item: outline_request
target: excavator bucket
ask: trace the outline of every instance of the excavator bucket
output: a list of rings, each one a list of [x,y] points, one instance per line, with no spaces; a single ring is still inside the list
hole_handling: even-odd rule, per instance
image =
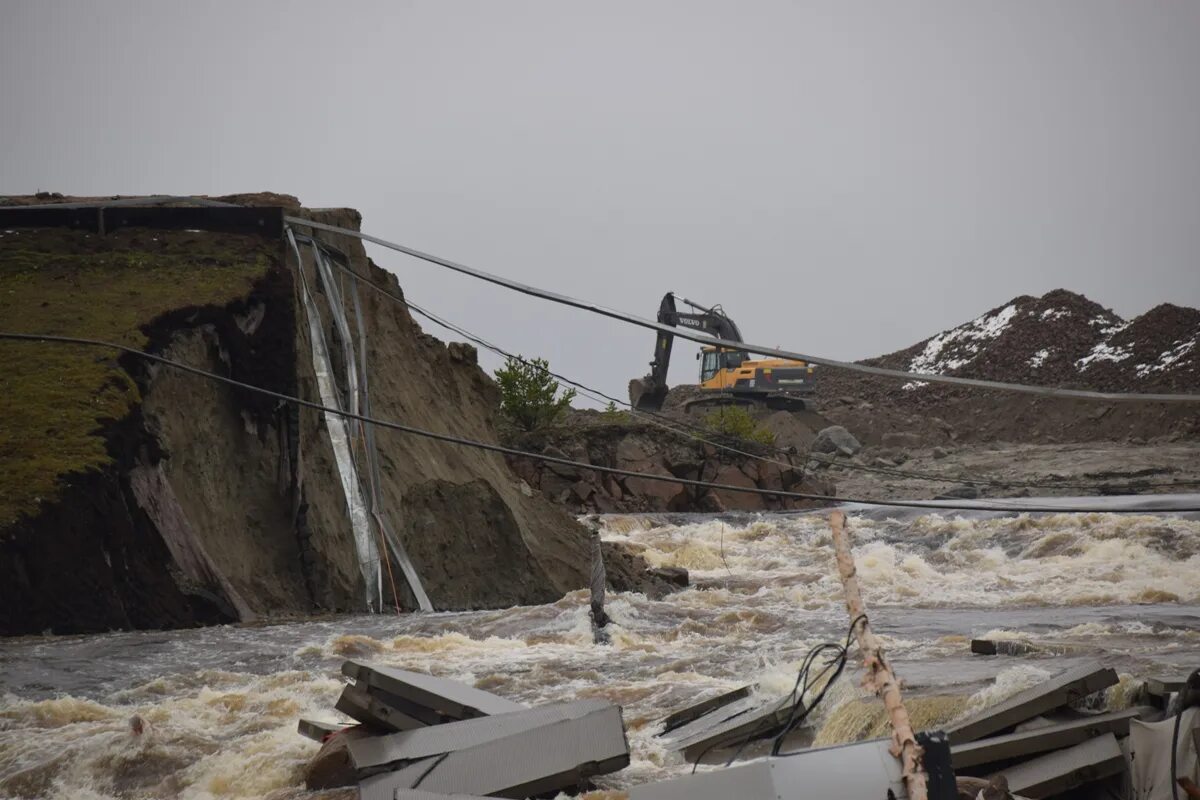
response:
[[[658,411],[662,408],[668,392],[668,387],[655,381],[652,376],[648,375],[641,379],[634,379],[629,382],[629,397],[632,405],[636,410],[651,411]]]

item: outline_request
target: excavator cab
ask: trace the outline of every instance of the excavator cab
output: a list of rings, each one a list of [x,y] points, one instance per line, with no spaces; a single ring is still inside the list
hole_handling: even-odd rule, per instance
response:
[[[749,354],[744,351],[740,351],[715,347],[704,347],[696,358],[701,359],[700,384],[703,388],[713,388],[722,389],[731,387],[733,383],[727,379],[731,375],[731,371],[738,369],[745,362],[749,360]]]

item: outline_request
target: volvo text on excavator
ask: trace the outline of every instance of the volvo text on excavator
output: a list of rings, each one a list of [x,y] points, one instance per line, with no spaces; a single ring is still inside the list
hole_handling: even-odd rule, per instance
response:
[[[697,357],[701,360],[699,396],[686,402],[684,407],[739,404],[791,410],[803,410],[806,406],[804,397],[813,391],[814,367],[806,362],[786,359],[752,359],[747,351],[718,346],[705,346]],[[684,298],[678,298],[693,311],[677,311],[675,294],[667,293],[662,300],[658,314],[658,323],[675,327],[683,326],[707,333],[719,339],[735,342],[744,342],[737,326],[720,306],[706,307]],[[658,334],[650,374],[630,382],[630,400],[634,407],[643,410],[661,410],[668,392],[667,377],[675,335],[662,330]]]

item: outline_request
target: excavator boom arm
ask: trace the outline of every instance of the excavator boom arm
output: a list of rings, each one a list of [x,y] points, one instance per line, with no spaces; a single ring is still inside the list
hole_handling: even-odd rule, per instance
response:
[[[721,339],[741,342],[742,337],[736,324],[718,307],[704,307],[685,298],[679,298],[695,311],[683,312],[678,310],[675,295],[669,291],[661,301],[657,321],[663,325],[682,326],[705,332]],[[653,359],[650,363],[651,372],[640,380],[631,381],[630,386],[631,401],[635,407],[646,409],[660,408],[668,390],[667,379],[674,338],[673,334],[660,330],[657,335]]]

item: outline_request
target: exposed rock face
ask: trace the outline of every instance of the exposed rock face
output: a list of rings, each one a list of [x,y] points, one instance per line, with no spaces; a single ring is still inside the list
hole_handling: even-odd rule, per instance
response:
[[[102,429],[111,463],[77,474],[59,475],[59,495],[0,529],[0,633],[65,632],[176,626],[324,610],[363,610],[367,594],[323,415],[167,368],[123,358],[110,367],[115,378],[137,381],[138,400],[128,415]],[[586,585],[590,559],[587,532],[562,509],[522,483],[498,455],[380,429],[381,504],[414,563],[435,608],[493,607],[543,602]],[[172,310],[144,323],[148,347],[192,366],[319,402],[309,337],[297,298],[295,262],[277,241],[255,287],[231,302]],[[418,328],[404,306],[360,285],[359,292],[374,416],[494,443],[498,393],[468,345],[444,345]],[[355,273],[400,294],[395,278],[369,262],[357,238],[317,235],[342,252]],[[644,575],[645,564],[628,554],[611,552],[608,575],[615,589],[663,585]],[[358,213],[348,210],[301,211],[300,215],[347,227],[358,227]],[[193,234],[189,248],[222,252],[222,234]],[[395,581],[401,605],[411,608],[414,602],[395,563],[383,582]],[[334,341],[328,297],[315,292],[328,340]],[[159,243],[181,233],[133,232],[138,241]],[[47,302],[69,301],[72,290],[68,281]],[[71,246],[85,252],[96,243],[80,234]],[[310,287],[317,288],[308,253],[303,257]],[[29,232],[24,247],[37,247],[36,232]],[[343,297],[347,315],[353,314],[352,294]],[[335,374],[344,374],[333,347]]]
[[[574,412],[565,425],[517,437],[516,444],[523,449],[600,466],[661,476],[664,480],[597,473],[590,470],[517,458],[509,459],[516,473],[554,502],[581,513],[601,512],[766,510],[804,507],[812,502],[732,490],[685,486],[669,479],[679,478],[717,483],[738,487],[832,495],[836,489],[826,480],[804,475],[803,458],[763,450],[763,460],[726,451],[627,417],[611,419],[605,413]],[[756,446],[743,442],[730,443],[743,451]]]

